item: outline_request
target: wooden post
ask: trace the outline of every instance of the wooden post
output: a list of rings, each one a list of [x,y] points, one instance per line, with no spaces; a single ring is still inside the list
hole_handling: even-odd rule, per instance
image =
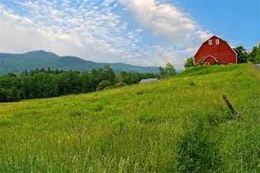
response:
[[[232,105],[225,94],[224,96],[223,94],[223,98],[228,107],[231,111],[233,115],[238,116],[238,114],[236,110],[234,109]]]

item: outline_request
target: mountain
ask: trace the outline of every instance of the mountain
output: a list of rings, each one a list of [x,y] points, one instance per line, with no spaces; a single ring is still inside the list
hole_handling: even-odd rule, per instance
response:
[[[52,69],[59,69],[68,70],[70,69],[80,71],[89,71],[94,68],[99,68],[103,67],[108,64],[117,72],[124,71],[128,72],[132,71],[137,72],[141,72],[158,73],[158,67],[147,67],[137,66],[121,63],[99,63],[91,61],[84,60],[78,57],[72,56],[59,56],[54,53],[41,50],[33,51],[21,54],[4,53],[0,53],[0,74],[4,74],[12,72],[13,73],[20,73],[26,69],[29,70],[39,68],[46,68],[50,67]]]

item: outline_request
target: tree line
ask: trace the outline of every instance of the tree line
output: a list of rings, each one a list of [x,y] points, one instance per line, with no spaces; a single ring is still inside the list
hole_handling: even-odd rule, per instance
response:
[[[113,88],[121,86],[129,85],[138,83],[141,79],[152,78],[160,78],[160,74],[147,73],[127,72],[121,72],[116,74],[111,67],[107,65],[102,68],[93,69],[89,72],[81,72],[69,70],[69,71],[60,70],[45,69],[37,69],[29,71],[25,70],[21,74],[17,75],[12,73],[6,75],[0,76],[0,102],[6,102],[19,101],[22,99],[45,98],[50,97],[54,97],[64,95],[81,93],[85,93],[97,91],[109,88]]]
[[[249,62],[256,63],[260,63],[260,43],[258,46],[254,46],[252,50],[251,51],[247,51],[243,46],[239,46],[235,48],[234,49],[237,54],[238,59],[238,63],[244,63]],[[188,57],[185,62],[184,67],[187,68],[194,66],[193,57]]]

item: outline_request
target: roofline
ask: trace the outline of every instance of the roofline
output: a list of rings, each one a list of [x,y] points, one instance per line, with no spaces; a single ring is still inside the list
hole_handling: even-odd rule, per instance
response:
[[[195,57],[203,45],[205,43],[209,41],[207,40],[213,39],[211,38],[216,37],[221,40],[222,40],[222,39],[218,37],[215,35],[212,36],[202,43],[200,47],[196,53],[195,53],[194,57]],[[224,41],[225,40],[223,40],[223,41]]]
[[[238,63],[238,55],[236,51],[232,48],[229,46],[235,54],[236,56],[236,63]]]

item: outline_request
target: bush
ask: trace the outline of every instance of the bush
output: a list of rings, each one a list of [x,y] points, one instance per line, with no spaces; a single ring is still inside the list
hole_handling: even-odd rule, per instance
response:
[[[123,82],[119,82],[117,83],[112,87],[115,88],[122,87],[123,86],[127,86],[127,84]]]
[[[21,91],[16,88],[17,87],[11,87],[13,88],[9,89],[0,88],[0,102],[11,102],[20,101],[21,99]]]
[[[194,66],[194,62],[193,59],[195,58],[192,57],[188,57],[190,58],[187,58],[184,65],[185,69],[190,68],[188,67],[193,67]]]
[[[104,90],[104,89],[109,87],[110,85],[111,87],[111,83],[107,80],[102,80],[99,84],[96,89],[96,91],[99,91]]]

